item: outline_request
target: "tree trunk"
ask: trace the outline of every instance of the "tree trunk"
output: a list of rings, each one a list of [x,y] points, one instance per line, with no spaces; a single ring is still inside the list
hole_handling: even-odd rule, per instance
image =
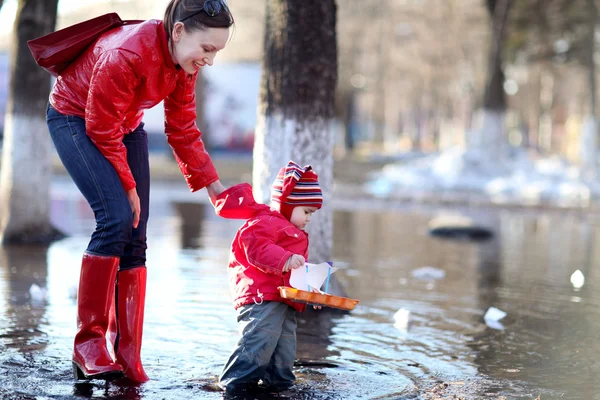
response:
[[[488,59],[488,68],[483,103],[482,126],[480,130],[472,132],[477,136],[469,138],[470,147],[487,151],[493,150],[497,159],[506,156],[508,148],[508,143],[505,132],[506,97],[504,91],[504,77],[502,56],[506,34],[506,28],[510,7],[513,0],[486,0],[486,5],[491,19],[492,35]]]
[[[503,88],[504,82],[504,73],[502,67],[502,55],[506,30],[506,24],[511,0],[487,0],[487,4],[492,24],[492,39],[490,45],[488,61],[488,72],[484,98],[484,108],[491,110],[506,111],[506,96]]]
[[[589,94],[590,102],[589,106],[590,108],[588,116],[584,120],[580,142],[580,148],[581,168],[583,177],[594,181],[597,177],[598,125],[596,106],[597,99],[596,94],[596,78],[595,61],[594,57],[595,53],[595,36],[598,11],[594,0],[588,0],[589,15],[587,48],[586,55],[586,64],[588,75]]]
[[[279,169],[291,159],[303,166],[310,164],[318,174],[324,197],[324,207],[316,213],[308,227],[310,238],[310,260],[316,262],[329,260],[331,255],[333,225],[332,220],[333,160],[334,130],[334,102],[337,79],[336,5],[334,0],[267,0],[266,27],[264,45],[264,59],[254,152],[253,184],[257,201],[269,202],[271,185]]]
[[[51,174],[51,141],[45,121],[45,109],[50,89],[50,77],[46,71],[37,66],[27,47],[27,41],[53,31],[55,27],[58,0],[19,0],[11,58],[11,76],[10,89],[5,119],[5,132],[0,182],[0,241],[5,242],[48,242],[57,237],[57,232],[51,226],[49,216],[49,189]]]

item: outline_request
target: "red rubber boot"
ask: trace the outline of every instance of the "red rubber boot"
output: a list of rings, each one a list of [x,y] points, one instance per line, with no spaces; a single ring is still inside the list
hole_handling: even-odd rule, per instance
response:
[[[147,271],[144,266],[134,268],[118,272],[117,295],[117,315],[118,331],[117,340],[115,346],[117,363],[121,365],[124,371],[125,377],[140,384],[149,380],[145,372],[141,362],[141,353],[145,300],[147,275]]]
[[[115,282],[119,261],[119,257],[102,256],[85,253],[83,257],[77,298],[78,320],[78,331],[74,339],[73,370],[76,379],[113,379],[123,376],[123,368],[113,360],[107,348],[106,335],[109,322],[110,307],[114,300]]]

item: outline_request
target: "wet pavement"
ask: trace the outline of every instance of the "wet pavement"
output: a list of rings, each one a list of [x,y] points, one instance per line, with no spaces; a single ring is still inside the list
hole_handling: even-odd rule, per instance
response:
[[[297,385],[286,392],[242,394],[236,398],[265,399],[423,399],[446,398],[481,399],[600,399],[600,294],[600,250],[598,246],[600,218],[581,213],[553,211],[535,213],[497,209],[466,211],[495,230],[493,240],[471,242],[430,237],[427,223],[442,212],[438,209],[413,207],[379,210],[361,206],[356,210],[338,210],[335,215],[334,263],[341,269],[335,274],[348,295],[361,301],[353,312],[312,311],[299,315]],[[80,258],[94,223],[90,209],[68,181],[59,177],[52,185],[52,217],[55,224],[72,236],[46,247],[0,247],[0,398],[9,399],[221,399],[223,394],[214,390],[215,379],[237,338],[235,315],[229,299],[226,271],[229,244],[240,221],[218,219],[205,201],[205,193],[191,194],[180,184],[155,184],[152,190],[151,220],[149,224],[148,289],[143,354],[146,371],[153,380],[139,387],[100,381],[74,383],[70,360],[75,324],[75,300]],[[482,316],[492,305],[508,313],[495,329],[486,325]],[[400,308],[410,313],[409,324],[393,319]],[[421,276],[416,273],[425,266],[444,276]],[[577,269],[579,279],[571,279]]]

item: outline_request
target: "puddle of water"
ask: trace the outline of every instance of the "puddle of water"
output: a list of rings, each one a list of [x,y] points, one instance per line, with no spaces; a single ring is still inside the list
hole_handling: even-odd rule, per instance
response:
[[[427,398],[457,395],[467,398],[497,398],[592,399],[600,392],[600,383],[596,378],[600,372],[599,305],[599,254],[595,246],[599,225],[583,216],[495,211],[484,216],[495,229],[495,239],[476,243],[432,238],[427,233],[427,224],[434,215],[433,210],[412,210],[388,212],[360,211],[335,213],[334,263],[342,268],[334,274],[349,296],[362,300],[351,314],[327,310],[299,314],[297,384],[292,390],[278,394],[253,393],[238,398],[336,399],[368,399]],[[145,368],[152,380],[139,388],[100,382],[73,384],[69,362],[75,330],[75,299],[80,257],[94,222],[86,204],[69,185],[59,181],[53,187],[53,218],[60,227],[73,235],[48,247],[4,247],[0,252],[0,395],[4,398],[178,399],[183,398],[223,398],[211,388],[238,335],[229,295],[226,273],[229,244],[240,221],[218,219],[209,207],[195,203],[200,195],[155,184],[151,214],[148,259],[148,288],[143,354]],[[501,331],[487,327],[482,317],[492,305],[508,313]],[[439,280],[425,280],[412,276],[412,271],[426,265],[446,272]],[[394,314],[400,309],[408,310],[411,322],[394,326]],[[586,279],[582,287],[576,289],[569,278],[578,269]],[[30,294],[32,284],[43,289]]]

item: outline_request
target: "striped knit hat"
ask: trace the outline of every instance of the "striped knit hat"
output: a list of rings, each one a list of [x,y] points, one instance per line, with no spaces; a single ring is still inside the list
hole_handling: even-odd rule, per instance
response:
[[[318,175],[313,171],[311,166],[301,167],[293,161],[289,161],[286,167],[281,168],[272,186],[271,195],[271,201],[276,209],[289,220],[295,206],[307,206],[321,208],[323,201],[322,192],[318,182]]]

